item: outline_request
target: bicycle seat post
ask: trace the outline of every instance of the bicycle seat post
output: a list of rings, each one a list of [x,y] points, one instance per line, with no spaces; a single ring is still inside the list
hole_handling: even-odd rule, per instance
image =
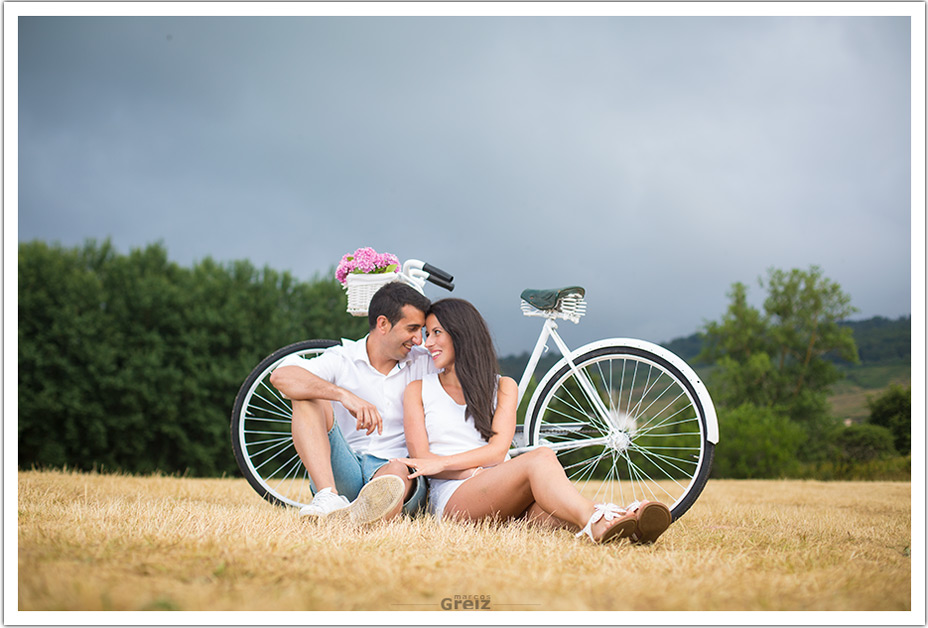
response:
[[[547,341],[557,327],[556,321],[551,318],[546,318],[534,348],[527,363],[519,382],[518,389],[518,403],[520,403],[527,389],[528,385],[547,346]]]

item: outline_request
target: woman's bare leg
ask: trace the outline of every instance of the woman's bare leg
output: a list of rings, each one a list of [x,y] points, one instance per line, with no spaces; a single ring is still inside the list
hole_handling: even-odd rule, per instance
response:
[[[545,511],[537,503],[533,503],[524,514],[524,518],[531,524],[553,529],[568,529],[575,531],[579,529],[578,526],[557,517]]]
[[[446,516],[468,520],[477,520],[489,517],[504,519],[518,517],[536,505],[535,515],[540,514],[539,509],[549,516],[581,527],[585,526],[594,511],[593,503],[581,495],[567,477],[554,452],[548,448],[540,447],[496,466],[488,468],[463,484],[455,491],[444,510]],[[593,538],[598,538],[609,525],[603,518],[593,525]]]

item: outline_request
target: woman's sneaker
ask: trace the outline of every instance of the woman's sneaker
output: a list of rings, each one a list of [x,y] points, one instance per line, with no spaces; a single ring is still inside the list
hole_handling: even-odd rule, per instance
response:
[[[325,517],[340,510],[347,509],[350,505],[348,499],[336,493],[330,488],[325,488],[318,492],[313,498],[312,502],[300,509],[299,516],[309,516],[317,518]]]
[[[349,507],[337,510],[330,515],[329,519],[340,522],[361,525],[372,523],[380,520],[396,508],[401,502],[405,493],[405,484],[402,479],[394,475],[384,475],[371,480],[362,488],[356,500],[352,502]]]

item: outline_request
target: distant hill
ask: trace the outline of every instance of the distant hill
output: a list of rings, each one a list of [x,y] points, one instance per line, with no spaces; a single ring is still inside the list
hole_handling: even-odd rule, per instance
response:
[[[525,352],[520,355],[512,355],[499,358],[501,374],[514,378],[517,382],[521,376],[530,357],[530,352]],[[539,377],[555,364],[560,357],[560,353],[555,350],[549,352],[541,358],[536,374]]]
[[[689,336],[678,338],[666,343],[659,343],[664,347],[681,358],[686,362],[694,366],[706,363],[696,359],[702,350],[704,343],[704,338],[702,332],[697,332]]]
[[[862,365],[876,365],[911,360],[911,316],[906,316],[893,320],[878,316],[860,321],[844,321],[841,325],[852,329]],[[688,362],[694,364],[699,364],[696,358],[703,349],[703,333],[695,333],[689,336],[675,339],[662,345]],[[835,363],[842,363],[837,358]]]
[[[906,360],[911,361],[911,316],[892,320],[882,317],[875,317],[861,321],[850,321],[841,324],[853,328],[855,341],[857,345],[860,359],[862,364],[882,364]]]
[[[893,320],[878,316],[860,321],[847,321],[840,324],[852,329],[862,365],[875,365],[896,363],[911,360],[911,316],[906,316]],[[698,332],[690,335],[659,344],[671,351],[693,366],[702,365],[696,358],[702,350],[704,341],[703,334]],[[524,369],[530,354],[526,352],[518,356],[514,355],[500,358],[501,369],[504,374],[518,379]],[[559,353],[550,351],[541,361],[542,369],[546,369],[556,361]]]

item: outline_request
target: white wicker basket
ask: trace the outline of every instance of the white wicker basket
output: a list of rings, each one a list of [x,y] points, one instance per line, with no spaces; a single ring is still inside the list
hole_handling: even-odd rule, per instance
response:
[[[370,301],[374,294],[385,284],[400,280],[400,275],[394,272],[377,274],[348,274],[346,278],[347,302],[347,312],[354,316],[367,316]]]

